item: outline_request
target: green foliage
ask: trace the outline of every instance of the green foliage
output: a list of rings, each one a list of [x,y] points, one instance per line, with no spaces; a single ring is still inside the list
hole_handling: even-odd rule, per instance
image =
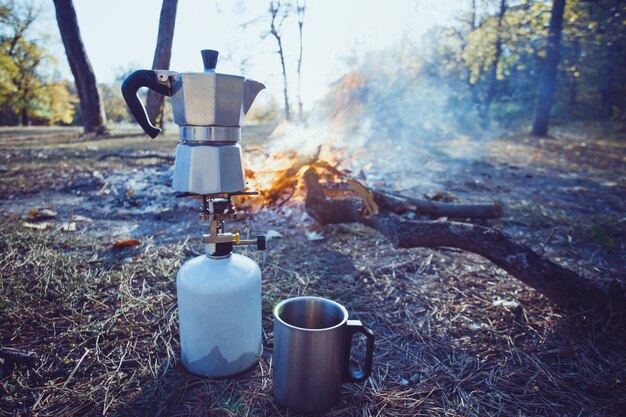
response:
[[[46,74],[44,68],[56,65],[55,60],[49,56],[41,41],[27,38],[28,32],[36,18],[38,13],[30,3],[20,4],[10,1],[2,1],[0,5],[0,63],[3,69],[0,75],[0,123],[28,125],[32,123],[43,124],[71,123],[73,119],[75,99],[70,95],[69,84],[65,81],[56,80]]]
[[[265,123],[279,121],[282,116],[282,111],[281,107],[273,95],[268,98],[262,99],[255,102],[254,106],[252,106],[249,112],[246,116],[246,121],[256,123]]]
[[[591,234],[595,241],[604,249],[609,249],[613,248],[615,243],[614,240],[610,237],[605,229],[599,226],[593,226],[591,230]]]
[[[501,0],[484,0],[476,3],[483,8],[476,10],[475,19],[460,17],[453,25],[433,27],[416,46],[405,44],[351,59],[352,74],[358,74],[362,81],[357,90],[351,92],[376,118],[376,125],[393,135],[409,130],[412,135],[424,130],[424,126],[434,126],[443,132],[451,127],[467,131],[496,124],[506,128],[527,125],[532,117],[539,77],[546,53],[546,39],[552,4],[538,0],[507,0],[502,11]],[[626,113],[626,72],[621,70],[626,64],[626,0],[600,0],[596,2],[568,0],[565,10],[557,82],[557,88],[553,112],[556,120],[607,117],[607,110],[602,108],[610,105],[612,117],[623,117]],[[334,114],[347,104],[337,97],[346,95],[342,79],[335,87],[326,104]]]
[[[118,123],[127,121],[131,121],[131,120],[125,101],[121,95],[120,88],[121,83],[117,82],[110,84],[100,84],[99,87],[106,115],[109,122]]]

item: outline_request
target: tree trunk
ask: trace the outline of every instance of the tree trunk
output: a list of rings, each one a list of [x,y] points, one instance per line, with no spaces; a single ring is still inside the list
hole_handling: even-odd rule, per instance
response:
[[[495,96],[497,83],[497,73],[502,51],[502,35],[501,37],[503,20],[507,9],[506,0],[501,0],[497,24],[494,62],[489,75],[489,83],[487,93],[485,97],[481,111],[481,122],[483,127],[487,127],[489,120],[489,112],[491,104]]]
[[[277,16],[280,8],[280,2],[275,3],[271,2],[269,11],[272,17],[271,22],[270,32],[276,40],[278,45],[278,53],[280,57],[281,66],[282,70],[283,82],[284,106],[285,120],[290,121],[291,119],[291,115],[288,94],[288,84],[285,60],[284,57],[284,51],[282,43],[282,38],[276,27],[275,22]]]
[[[88,58],[82,41],[75,11],[72,0],[54,0],[57,22],[68,60],[75,82],[81,106],[85,133],[94,133],[103,134],[108,133],[105,125],[106,119],[94,72]]]
[[[580,52],[580,40],[577,36],[573,41],[574,57],[575,57],[572,63],[576,68],[573,74],[571,74],[570,81],[570,92],[569,97],[568,110],[571,115],[574,115],[576,111],[576,105],[578,94],[578,78],[576,75],[578,68]]]
[[[157,69],[169,70],[175,25],[177,6],[177,0],[163,0],[160,17],[158,34],[152,68]],[[163,114],[164,104],[164,96],[152,90],[148,90],[146,106],[146,110],[149,118],[154,124],[162,128],[164,127],[164,118]]]
[[[472,31],[476,29],[477,27],[476,23],[477,13],[477,7],[476,0],[472,0],[471,3],[471,22],[470,26]]]
[[[308,214],[321,224],[330,224],[359,222],[373,228],[381,233],[397,248],[435,247],[453,247],[480,255],[506,271],[522,282],[534,288],[560,306],[567,309],[578,311],[594,310],[599,313],[609,314],[623,312],[626,308],[626,287],[616,279],[605,283],[586,279],[538,254],[526,245],[517,242],[498,230],[465,223],[442,221],[407,221],[384,211],[370,217],[363,216],[359,202],[354,199],[330,200],[326,197],[315,169],[311,167],[304,175],[307,192],[305,207]]]
[[[620,14],[621,10],[620,4],[621,0],[614,0],[614,5],[608,9],[608,15],[606,19],[607,24],[605,40],[606,48],[606,60],[604,66],[604,74],[601,89],[601,116],[606,119],[610,119],[613,115],[615,79],[615,66],[619,61],[619,53],[620,31],[621,19],[617,18]]]
[[[614,42],[609,41],[606,47],[606,62],[604,66],[605,72],[602,82],[601,95],[601,114],[602,118],[608,119],[612,118],[613,102],[614,76],[615,52],[616,47]]]
[[[550,117],[556,86],[557,69],[559,61],[559,48],[562,29],[563,16],[566,0],[554,0],[549,24],[546,49],[546,56],[541,65],[541,73],[537,93],[534,116],[534,120],[531,134],[537,136],[547,136]]]
[[[281,63],[283,80],[284,107],[285,120],[290,121],[291,117],[290,107],[288,95],[288,84],[286,70],[284,55],[284,51],[283,50],[281,37],[276,34],[274,35],[277,40],[278,45],[279,49],[279,54]]]
[[[21,125],[25,127],[30,125],[30,119],[27,107],[24,105],[20,111]]]
[[[306,2],[303,0],[301,5],[298,1],[297,8],[298,19],[299,35],[299,52],[297,68],[298,86],[297,97],[298,95],[298,117],[300,121],[302,121],[303,115],[303,105],[301,97],[301,72],[303,52],[303,27],[305,12]]]

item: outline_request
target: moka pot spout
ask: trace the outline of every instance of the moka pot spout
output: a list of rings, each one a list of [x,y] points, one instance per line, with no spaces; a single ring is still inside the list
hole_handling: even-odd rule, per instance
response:
[[[264,84],[253,80],[246,79],[244,83],[243,100],[243,115],[245,116],[248,112],[250,108],[256,97],[260,91],[266,88]]]

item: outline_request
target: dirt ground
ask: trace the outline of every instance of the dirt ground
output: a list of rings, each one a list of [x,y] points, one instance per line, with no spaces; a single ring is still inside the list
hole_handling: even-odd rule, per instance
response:
[[[363,384],[345,384],[341,401],[327,416],[499,415],[506,416],[626,415],[626,343],[619,317],[607,321],[564,312],[540,295],[481,258],[452,248],[396,250],[376,232],[359,225],[318,226],[307,216],[299,199],[254,213],[233,224],[245,232],[274,234],[265,253],[237,249],[258,261],[263,271],[263,308],[264,352],[257,369],[236,380],[209,381],[188,374],[180,367],[174,277],[182,262],[202,252],[197,200],[173,198],[169,185],[172,162],[157,158],[133,159],[101,156],[115,152],[172,155],[177,137],[170,135],[153,140],[120,131],[107,138],[84,138],[77,129],[48,128],[0,129],[0,134],[0,229],[0,346],[35,351],[41,360],[35,366],[0,364],[0,416],[27,415],[273,416],[293,414],[276,403],[271,394],[272,307],[283,298],[305,294],[331,298],[345,304],[352,316],[371,327],[377,336],[374,374]],[[427,146],[419,142],[392,146],[381,141],[366,148],[369,160],[359,156],[359,175],[370,185],[417,196],[437,196],[465,202],[500,201],[506,215],[484,224],[501,230],[589,279],[626,278],[626,131],[623,126],[580,124],[554,127],[551,138],[538,139],[512,133],[476,140],[455,136]],[[251,126],[242,132],[251,158],[262,158],[257,145],[267,138],[274,126]],[[139,245],[115,248],[115,241],[138,239]],[[308,240],[313,231],[321,240]]]

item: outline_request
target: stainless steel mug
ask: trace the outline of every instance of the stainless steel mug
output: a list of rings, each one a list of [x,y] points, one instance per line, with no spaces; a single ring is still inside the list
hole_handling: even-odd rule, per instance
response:
[[[282,301],[274,309],[273,391],[275,398],[283,405],[293,410],[306,413],[322,412],[330,408],[338,402],[343,382],[361,382],[367,379],[371,373],[374,343],[374,334],[358,320],[348,320],[348,313],[345,307],[338,303],[327,299],[316,297],[298,297]],[[365,364],[361,371],[352,371],[349,367],[353,334],[362,333],[366,338]]]

